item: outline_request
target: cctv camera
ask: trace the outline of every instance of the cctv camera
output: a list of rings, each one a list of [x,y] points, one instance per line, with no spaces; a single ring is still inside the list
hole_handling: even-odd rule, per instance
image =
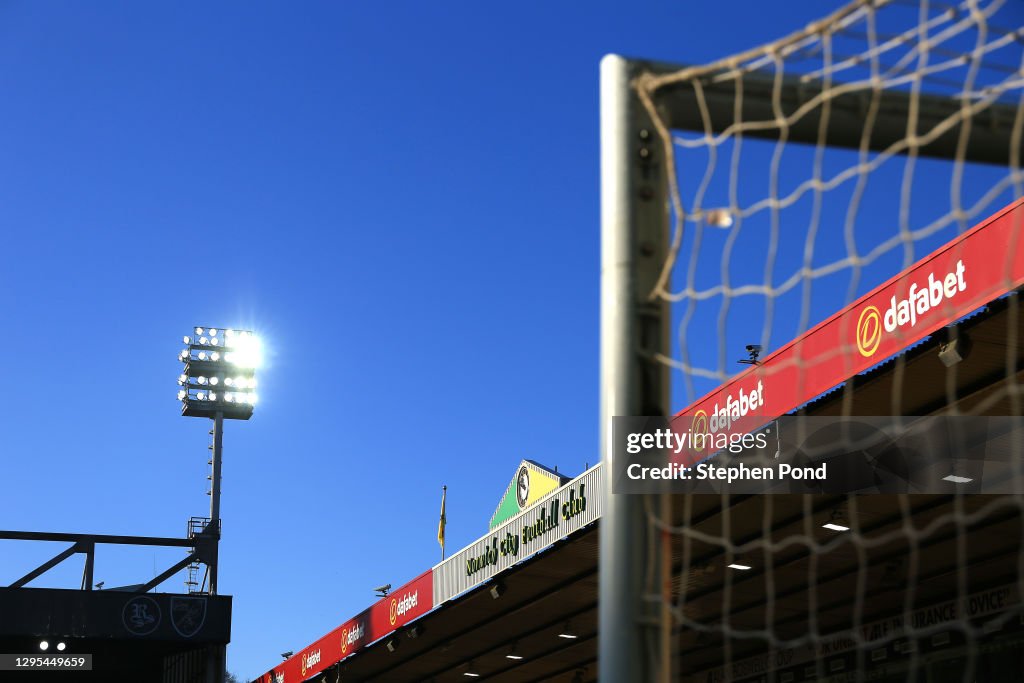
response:
[[[762,346],[758,344],[750,344],[745,347],[747,351],[753,353],[757,352],[758,354],[762,350]]]

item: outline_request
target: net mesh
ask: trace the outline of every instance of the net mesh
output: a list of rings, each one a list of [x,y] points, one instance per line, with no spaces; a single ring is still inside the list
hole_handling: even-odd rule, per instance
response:
[[[669,72],[652,68],[633,83],[661,143],[669,177],[671,244],[651,299],[669,303],[675,335],[669,353],[650,353],[649,361],[671,368],[673,406],[690,406],[743,370],[744,346],[757,344],[767,355],[1024,195],[1021,155],[1024,108],[1024,3],[873,1],[856,2],[781,40],[711,64]],[[1020,598],[1024,593],[1024,495],[834,495],[736,496],[647,497],[648,574],[644,600],[661,613],[648,655],[672,680],[869,680],[972,681],[1023,680]],[[800,406],[805,414],[1020,414],[1019,312],[1015,293],[990,306],[984,315],[998,372],[965,383],[966,364],[945,368],[937,396],[921,397],[910,348]],[[692,109],[685,128],[663,103],[666,92],[681,93]],[[850,528],[841,534],[821,528],[829,519]],[[1009,255],[993,252],[989,266],[998,270]]]

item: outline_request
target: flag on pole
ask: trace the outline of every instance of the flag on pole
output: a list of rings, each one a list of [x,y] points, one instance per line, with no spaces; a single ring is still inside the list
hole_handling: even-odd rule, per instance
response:
[[[445,537],[446,515],[445,509],[446,505],[446,493],[447,487],[446,484],[443,488],[442,500],[437,538],[441,547],[442,555],[442,559],[444,559],[445,551]]]

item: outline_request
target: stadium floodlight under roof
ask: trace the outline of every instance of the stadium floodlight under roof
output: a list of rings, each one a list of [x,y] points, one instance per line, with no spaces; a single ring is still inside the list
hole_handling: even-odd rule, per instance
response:
[[[248,330],[195,327],[192,335],[186,335],[182,340],[188,345],[178,354],[185,370],[178,378],[178,398],[182,404],[182,415],[211,418],[221,413],[223,418],[247,420],[251,417],[257,400],[255,371],[261,361],[261,345],[258,337]]]

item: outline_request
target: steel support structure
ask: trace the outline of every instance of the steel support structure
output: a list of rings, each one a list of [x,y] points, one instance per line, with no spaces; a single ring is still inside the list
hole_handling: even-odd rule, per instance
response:
[[[223,426],[224,416],[222,411],[217,411],[213,417],[212,444],[211,475],[210,528],[207,533],[214,538],[210,551],[210,556],[207,562],[209,578],[209,594],[213,595],[217,594],[219,543],[221,533],[220,512],[221,480],[223,433]]]
[[[172,547],[182,547],[190,549],[190,553],[182,560],[147,582],[130,588],[135,592],[147,592],[172,576],[194,560],[210,564],[216,559],[216,539],[204,534],[184,539],[174,538],[62,533],[12,531],[0,530],[0,540],[15,540],[61,542],[71,542],[71,546],[9,585],[12,589],[23,587],[73,555],[81,553],[85,555],[81,588],[88,591],[94,588],[95,549],[97,544]]]

